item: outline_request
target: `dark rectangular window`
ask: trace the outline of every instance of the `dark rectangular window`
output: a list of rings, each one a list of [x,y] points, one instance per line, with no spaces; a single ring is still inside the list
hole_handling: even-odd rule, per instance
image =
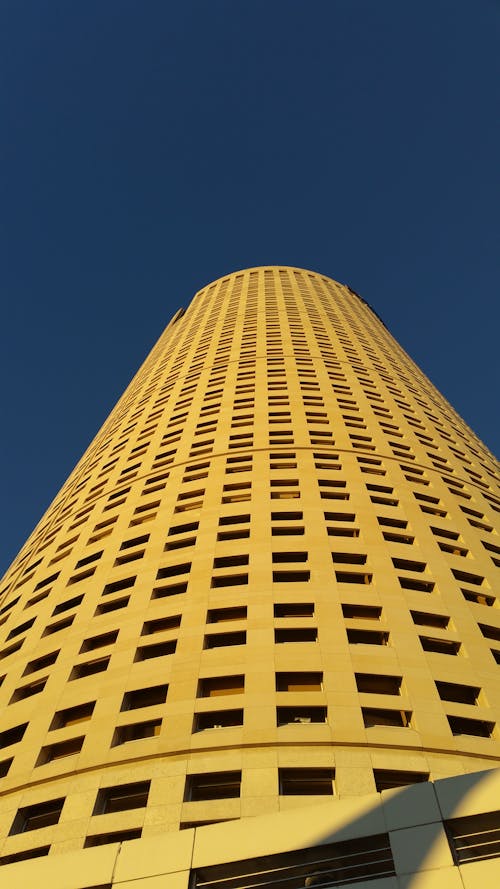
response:
[[[102,787],[98,792],[92,815],[106,814],[146,807],[150,788],[150,780],[146,781],[103,788]]]
[[[455,683],[436,681],[435,683],[441,700],[474,705],[478,704],[478,698],[481,690],[477,687],[468,686]]]
[[[332,796],[334,793],[333,783],[334,779],[334,770],[327,768],[281,768],[279,771],[279,791],[280,795],[298,795],[302,796],[321,795],[327,795]]]
[[[372,694],[380,694],[399,695],[402,681],[402,677],[396,676],[373,674],[356,673],[355,676],[358,692]]]
[[[58,614],[77,607],[83,600],[84,596],[82,595],[77,596],[58,604],[54,609],[51,616],[55,616]]]
[[[23,675],[28,675],[32,673],[48,667],[55,663],[59,654],[59,650],[42,656],[29,662],[24,670]]]
[[[500,857],[500,810],[487,813],[453,819],[445,822],[445,826],[454,860],[456,865]]]
[[[193,731],[196,732],[212,729],[237,726],[243,725],[243,709],[235,709],[233,710],[211,711],[195,714]]]
[[[325,723],[327,718],[327,707],[322,707],[295,706],[293,707],[277,707],[277,725],[280,726],[294,724],[300,725],[318,723]]]
[[[136,576],[128,578],[122,579],[105,585],[101,595],[108,595],[113,593],[119,591],[130,588],[135,584]]]
[[[171,584],[160,587],[155,587],[152,592],[151,598],[153,599],[163,598],[186,593],[188,586],[188,582],[180,582],[182,583]]]
[[[411,614],[413,621],[416,625],[426,626],[444,629],[448,628],[450,620],[448,616],[423,612],[411,610]]]
[[[240,795],[241,775],[241,771],[233,771],[231,772],[212,772],[200,774],[189,775],[186,780],[185,797],[186,801],[238,798]]]
[[[210,649],[227,646],[242,645],[246,643],[246,631],[236,631],[234,632],[212,634],[206,634],[204,641],[204,649]]]
[[[177,640],[169,640],[171,641],[162,642],[138,647],[134,658],[134,662],[143,661],[152,658],[167,656],[175,653],[177,642]]]
[[[124,842],[130,840],[140,838],[142,834],[142,829],[139,828],[92,835],[87,836],[84,843],[84,848],[90,848],[107,844]]]
[[[90,719],[94,710],[96,701],[92,701],[64,709],[55,713],[48,730],[53,730],[81,723]]]
[[[389,644],[389,633],[384,631],[372,630],[367,630],[348,628],[346,631],[349,644],[363,644],[384,646]]]
[[[36,762],[36,766],[40,766],[47,763],[78,754],[81,750],[85,739],[84,735],[76,738],[70,739],[42,747],[38,758]]]
[[[273,571],[273,582],[280,583],[295,583],[308,582],[310,579],[310,570],[305,571]]]
[[[178,628],[180,626],[182,615],[174,615],[172,616],[159,618],[155,620],[146,621],[143,625],[141,636],[154,634],[160,632]]]
[[[367,573],[349,572],[335,571],[336,580],[340,583],[361,584],[367,585],[372,583],[372,575]]]
[[[197,697],[215,697],[225,695],[242,694],[244,691],[244,683],[245,677],[242,675],[228,675],[230,676],[212,677],[206,678],[199,681]]]
[[[344,603],[341,607],[344,618],[349,619],[376,620],[380,620],[382,613],[382,608],[378,606],[348,604]]]
[[[111,657],[105,657],[75,665],[71,671],[69,679],[74,680],[84,678],[102,672],[106,671]]]
[[[15,690],[12,695],[9,702],[11,704],[23,700],[40,693],[44,690],[48,677],[44,677],[44,678],[20,687]]]
[[[274,606],[274,616],[277,618],[295,618],[314,617],[314,603],[276,603]]]
[[[103,634],[85,639],[80,648],[80,653],[94,650],[103,647],[107,647],[114,644],[118,636],[118,630],[114,630]]]
[[[247,606],[236,606],[234,607],[209,609],[207,612],[207,623],[218,623],[236,620],[246,619],[247,615]]]
[[[33,625],[37,617],[34,617],[29,620],[19,625],[11,630],[6,638],[6,641],[9,641],[10,639],[20,635],[30,629]]]
[[[193,889],[223,889],[227,887],[254,886],[269,889],[278,886],[299,888],[306,886],[330,887],[366,881],[384,883],[395,873],[393,860],[387,833],[338,842],[318,845],[314,847],[199,868],[194,871]]]
[[[387,726],[410,727],[411,718],[412,714],[408,711],[372,708],[362,708],[362,713],[365,727]]]
[[[490,738],[494,729],[494,723],[475,719],[448,715],[447,718],[453,735],[465,735]]]
[[[321,691],[323,686],[323,672],[280,672],[276,674],[276,690],[289,692],[312,691]]]
[[[25,807],[19,809],[14,819],[13,823],[9,832],[9,836],[54,825],[58,823],[65,800],[63,797],[57,799],[48,801]]]
[[[28,723],[25,723],[0,732],[0,749],[10,746],[22,740],[27,727]]]
[[[461,647],[459,642],[452,640],[419,636],[422,647],[425,651],[450,655],[458,655]]]
[[[275,643],[288,643],[317,642],[317,629],[313,627],[314,628],[279,628],[275,629]]]
[[[127,606],[131,597],[127,596],[121,598],[101,603],[97,607],[95,611],[95,616],[99,616],[105,614],[127,607]]]
[[[394,770],[386,770],[374,769],[374,776],[377,792],[390,789],[429,781],[429,773]]]
[[[164,703],[167,697],[168,689],[168,685],[165,684],[156,686],[129,691],[124,694],[121,707],[121,711],[136,709],[157,705]]]
[[[162,722],[161,718],[121,726],[116,728],[111,746],[116,746],[136,740],[150,738],[154,737],[159,735]]]

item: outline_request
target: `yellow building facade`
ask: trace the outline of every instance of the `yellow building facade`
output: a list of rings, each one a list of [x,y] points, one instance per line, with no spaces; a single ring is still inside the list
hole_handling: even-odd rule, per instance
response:
[[[0,861],[12,887],[38,884],[69,889],[110,886],[184,889],[188,885],[266,886],[279,877],[287,887],[372,883],[381,889],[412,886],[472,888],[498,876],[500,735],[499,474],[495,459],[391,336],[369,305],[349,288],[317,273],[286,267],[260,267],[227,276],[198,291],[186,311],[177,313],[5,576],[0,591]],[[490,852],[462,858],[459,838],[480,833]]]

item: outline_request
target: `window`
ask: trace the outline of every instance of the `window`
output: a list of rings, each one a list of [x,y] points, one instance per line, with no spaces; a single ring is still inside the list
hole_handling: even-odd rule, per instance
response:
[[[340,583],[361,584],[369,585],[372,581],[372,574],[360,572],[335,571],[336,580]]]
[[[230,772],[224,772],[189,775],[186,780],[185,795],[184,799],[187,801],[204,800],[211,800],[235,798],[240,797],[241,771],[234,771]]]
[[[232,709],[234,710],[210,711],[195,714],[193,732],[203,731],[209,729],[215,729],[219,728],[239,726],[243,725],[243,709]]]
[[[105,602],[98,605],[94,613],[95,616],[99,616],[105,614],[127,607],[130,600],[129,596],[121,597],[117,599]]]
[[[29,620],[19,625],[11,630],[5,640],[8,641],[12,638],[24,633],[32,627],[36,619],[35,616]]]
[[[15,690],[12,695],[9,702],[11,704],[23,700],[40,693],[44,690],[48,677],[43,678],[20,687]]]
[[[246,619],[247,615],[247,606],[235,606],[237,607],[219,608],[209,609],[207,612],[207,623],[216,623]]]
[[[310,570],[298,571],[289,571],[283,570],[281,571],[273,571],[273,582],[280,583],[295,583],[308,582],[310,579]]]
[[[248,574],[246,573],[239,574],[221,575],[212,577],[211,582],[211,588],[219,588],[237,585],[246,585],[248,582]]]
[[[335,886],[367,880],[384,882],[395,873],[388,834],[380,834],[305,849],[199,868],[194,871],[193,889],[223,889],[227,886],[253,886],[260,889],[274,889],[278,885],[294,887],[315,886]]]
[[[0,778],[6,776],[8,773],[12,764],[14,758],[10,756],[10,758],[0,761]]]
[[[96,702],[92,701],[64,709],[55,713],[48,730],[53,730],[70,726],[89,720],[92,716]]]
[[[32,661],[28,662],[22,676],[28,675],[34,672],[38,672],[39,670],[44,669],[54,664],[57,659],[59,654],[59,650],[42,656]]]
[[[28,722],[23,724],[7,729],[0,732],[0,749],[10,746],[21,741],[27,728]]]
[[[460,643],[458,641],[436,638],[420,636],[419,637],[423,650],[425,651],[450,655],[458,655],[460,651],[461,647]]]
[[[85,566],[87,564],[100,559],[104,551],[99,551],[101,552],[94,553],[83,558],[78,561],[75,566],[75,570]]]
[[[370,674],[356,673],[355,676],[358,693],[399,695],[401,689],[402,677],[388,675]]]
[[[242,694],[244,690],[244,683],[245,677],[242,675],[230,675],[228,676],[204,678],[199,681],[197,697],[216,697],[226,695]]]
[[[476,604],[483,605],[490,607],[495,606],[497,601],[495,597],[484,593],[480,593],[473,591],[461,588],[462,596],[468,601],[472,602]]]
[[[386,709],[368,708],[362,708],[362,714],[365,727],[410,727],[412,714],[408,711]]]
[[[322,691],[323,685],[323,672],[280,672],[276,674],[276,690],[290,692],[313,691]]]
[[[378,645],[383,646],[388,645],[389,639],[389,633],[387,632],[374,630],[367,630],[348,628],[346,631],[349,644],[361,644]]]
[[[181,583],[170,584],[159,587],[155,587],[152,592],[151,598],[154,599],[167,597],[186,593],[188,586],[188,582],[179,582]]]
[[[236,632],[231,632],[212,634],[206,634],[204,641],[204,649],[210,649],[228,646],[243,645],[246,643],[246,631],[234,631]]]
[[[454,819],[444,822],[455,864],[459,865],[471,862],[500,857],[500,811],[492,812]]]
[[[458,570],[452,568],[452,573],[456,580],[474,585],[481,586],[484,582],[484,577]]]
[[[281,768],[279,771],[279,791],[280,795],[299,795],[303,796],[318,795],[333,795],[334,770],[329,768]]]
[[[108,584],[103,588],[102,596],[111,594],[115,592],[130,588],[135,584],[136,578],[134,575],[134,577],[122,579]]]
[[[18,834],[47,827],[58,823],[65,800],[64,798],[61,798],[25,807],[19,809],[14,819],[13,823],[9,832],[9,836]]]
[[[361,554],[346,552],[332,552],[332,560],[334,563],[347,564],[354,564],[365,565],[367,558],[366,554]]]
[[[214,569],[230,567],[235,567],[249,564],[249,554],[244,554],[242,555],[235,555],[220,557],[215,558],[213,562],[213,567]]]
[[[453,735],[465,735],[483,737],[487,738],[491,737],[494,729],[494,723],[475,719],[448,715],[447,718]]]
[[[490,639],[497,641],[500,641],[500,627],[492,626],[479,623],[478,625],[481,632],[484,637]]]
[[[384,790],[426,782],[429,780],[429,773],[393,770],[388,770],[374,769],[374,777],[377,791],[380,792]]]
[[[119,843],[133,839],[140,838],[142,834],[142,828],[135,828],[137,829],[132,829],[92,835],[87,836],[84,843],[84,848],[89,848],[114,843]]]
[[[441,700],[461,703],[475,705],[477,704],[480,691],[479,687],[474,687],[462,685],[455,683],[436,681],[436,686]]]
[[[426,581],[412,578],[402,577],[398,577],[398,580],[402,589],[406,589],[411,590],[429,593],[433,591],[435,584],[431,581]]]
[[[159,618],[155,620],[146,621],[143,625],[141,635],[143,636],[178,628],[181,622],[181,615],[175,615],[167,617]]]
[[[437,628],[445,629],[449,628],[450,620],[448,616],[417,611],[411,610],[410,613],[415,624],[418,625],[427,626]]]
[[[103,634],[85,639],[80,648],[80,653],[82,653],[104,647],[114,644],[118,636],[118,630],[114,630]]]
[[[293,706],[295,707],[277,707],[277,726],[296,724],[303,725],[317,723],[325,723],[327,720],[327,707],[322,707]]]
[[[295,618],[314,617],[314,603],[276,603],[274,606],[274,616],[277,618]]]
[[[345,619],[380,620],[382,613],[382,608],[378,606],[360,605],[352,604],[342,604],[342,612]]]
[[[92,814],[95,815],[106,814],[146,807],[150,788],[150,781],[144,781],[135,783],[103,788],[99,790]]]
[[[58,614],[77,607],[82,602],[84,597],[83,595],[79,595],[63,602],[57,605],[54,609],[51,616],[55,616]]]
[[[159,736],[162,720],[160,719],[153,719],[147,721],[135,723],[118,727],[114,733],[112,744],[111,746],[116,746],[136,740],[149,738]]]
[[[94,675],[94,674],[106,671],[110,660],[109,656],[78,664],[74,666],[70,674],[69,681],[83,678]]]
[[[135,654],[134,661],[135,662],[143,661],[148,659],[166,656],[173,654],[176,650],[177,640],[169,640],[171,641],[162,642],[138,647]]]
[[[164,703],[167,697],[168,689],[168,685],[165,684],[156,686],[129,691],[124,694],[121,707],[121,711],[136,709],[157,705]]]
[[[60,759],[78,754],[81,750],[85,739],[83,736],[82,736],[42,747],[35,766],[39,766]]]
[[[275,643],[285,643],[294,642],[298,643],[307,642],[317,642],[317,628],[288,628],[286,629],[275,629]]]

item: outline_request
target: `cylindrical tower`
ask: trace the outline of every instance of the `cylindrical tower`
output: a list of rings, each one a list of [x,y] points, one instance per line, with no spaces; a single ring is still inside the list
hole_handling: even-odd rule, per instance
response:
[[[72,850],[209,823],[275,812],[336,795],[341,798],[497,766],[500,620],[495,592],[500,564],[498,467],[493,457],[395,341],[373,310],[353,290],[317,273],[286,267],[261,267],[228,275],[198,292],[187,309],[177,313],[8,572],[1,587],[0,858],[5,861]]]

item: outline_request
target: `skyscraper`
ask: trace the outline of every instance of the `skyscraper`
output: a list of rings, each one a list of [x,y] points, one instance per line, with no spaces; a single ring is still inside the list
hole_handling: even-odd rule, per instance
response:
[[[499,709],[500,620],[496,593],[500,563],[498,466],[490,453],[399,346],[376,314],[353,290],[319,274],[293,268],[263,267],[229,275],[197,292],[186,312],[179,310],[9,570],[1,586],[0,790],[2,802],[0,861],[23,881],[36,865],[37,879],[52,885],[57,861],[65,880],[81,880],[122,842],[136,870],[89,882],[62,882],[61,886],[129,885],[128,880],[155,880],[162,872],[136,871],[152,848],[184,848],[197,834],[204,849],[273,830],[274,841],[245,856],[226,850],[228,861],[300,852],[283,837],[296,831],[295,809],[308,824],[361,816],[394,787],[429,795],[435,787],[420,785],[490,769],[500,764]],[[173,867],[175,887],[186,884],[189,867]],[[197,872],[197,885],[221,878],[209,870]],[[378,861],[389,840],[365,848]],[[387,876],[400,871],[387,868],[355,879]],[[362,842],[387,834],[370,827]]]

